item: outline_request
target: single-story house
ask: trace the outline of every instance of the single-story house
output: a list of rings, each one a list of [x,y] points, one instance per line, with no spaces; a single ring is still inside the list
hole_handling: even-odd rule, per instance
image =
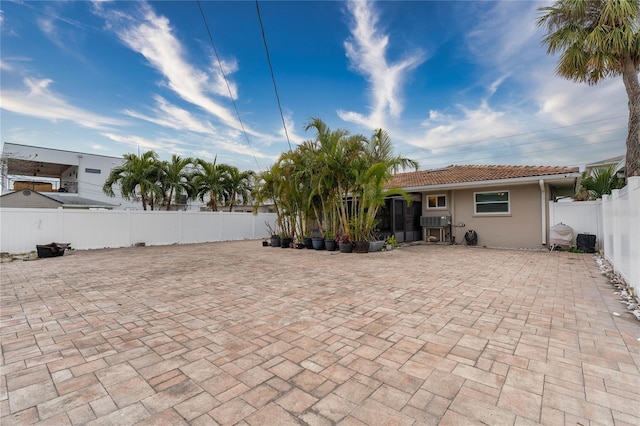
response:
[[[36,191],[28,189],[17,190],[0,196],[0,207],[5,208],[56,208],[61,207],[67,209],[113,209],[119,206],[100,201],[87,199],[76,194],[50,193],[40,193]]]
[[[398,241],[433,240],[466,244],[465,235],[470,230],[475,231],[478,246],[514,248],[540,249],[548,245],[550,227],[554,225],[549,223],[549,201],[573,194],[580,175],[578,167],[480,165],[454,165],[443,168],[395,174],[389,185],[402,188],[410,194],[415,201],[408,206],[403,199],[389,199],[381,214],[381,234],[395,234]]]

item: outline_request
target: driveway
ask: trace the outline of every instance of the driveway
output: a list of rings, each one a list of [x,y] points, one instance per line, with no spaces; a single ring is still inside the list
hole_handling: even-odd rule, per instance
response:
[[[55,258],[2,264],[0,424],[177,425],[181,424],[316,425],[420,425],[640,424],[640,323],[627,313],[592,255],[483,249],[458,246],[416,245],[380,253],[348,254],[264,247],[257,240],[192,245],[80,251]]]

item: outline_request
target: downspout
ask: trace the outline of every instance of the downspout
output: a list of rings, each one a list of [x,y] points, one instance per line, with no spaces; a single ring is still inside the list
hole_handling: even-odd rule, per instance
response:
[[[542,236],[542,245],[547,245],[546,234],[547,223],[546,218],[546,193],[544,180],[540,178],[539,183],[541,194],[541,224],[542,232],[541,230]]]
[[[449,190],[448,193],[450,201],[450,206],[451,226],[449,227],[450,231],[450,239],[451,245],[455,243],[454,227],[455,221],[455,215],[454,194],[454,190]]]

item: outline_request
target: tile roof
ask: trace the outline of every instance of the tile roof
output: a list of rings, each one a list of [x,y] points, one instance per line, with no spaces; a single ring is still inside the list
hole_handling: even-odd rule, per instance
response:
[[[427,170],[422,170],[414,172],[400,173],[394,175],[388,186],[405,188],[435,185],[451,184],[505,179],[557,175],[580,172],[578,167],[534,166],[476,165],[452,165],[444,168]]]

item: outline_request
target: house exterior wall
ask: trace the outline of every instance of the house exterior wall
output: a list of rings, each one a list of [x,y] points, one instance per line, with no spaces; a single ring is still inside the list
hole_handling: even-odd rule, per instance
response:
[[[497,186],[468,189],[454,190],[451,197],[453,230],[456,242],[464,244],[464,235],[469,230],[475,230],[478,235],[478,246],[538,249],[543,248],[542,241],[542,213],[540,193],[540,188],[538,184],[528,184],[515,186]],[[474,214],[474,194],[480,192],[503,191],[509,191],[510,209],[510,214],[480,215]],[[462,222],[464,226],[457,226]]]
[[[452,216],[452,197],[451,199],[452,191],[448,190],[437,190],[423,193],[422,206],[422,217],[431,217]],[[422,239],[427,241],[429,237],[435,237],[442,242],[451,242],[450,227],[441,228],[437,227],[429,228],[423,227],[422,232]],[[437,196],[445,196],[446,207],[429,207],[429,196],[439,197]],[[457,243],[461,241],[456,238]]]

